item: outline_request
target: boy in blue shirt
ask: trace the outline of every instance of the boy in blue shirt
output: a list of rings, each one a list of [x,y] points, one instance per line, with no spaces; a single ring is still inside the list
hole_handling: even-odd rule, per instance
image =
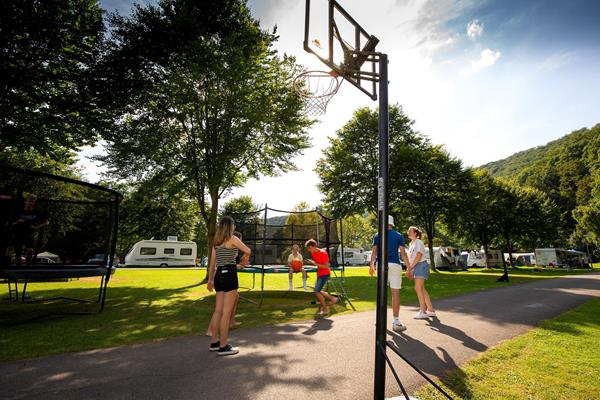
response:
[[[403,235],[394,230],[394,220],[392,216],[388,216],[388,228],[387,232],[388,246],[388,281],[392,295],[393,322],[392,327],[393,331],[400,332],[406,330],[406,326],[400,322],[399,318],[400,302],[400,290],[402,283],[402,267],[400,262],[399,251],[405,265],[409,265],[405,247],[405,241]],[[377,248],[379,241],[378,234],[376,234],[373,240],[369,274],[372,276],[376,273],[375,264],[377,253]]]

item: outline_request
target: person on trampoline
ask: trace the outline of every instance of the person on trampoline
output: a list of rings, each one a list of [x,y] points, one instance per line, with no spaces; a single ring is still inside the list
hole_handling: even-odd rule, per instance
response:
[[[388,246],[388,281],[392,295],[392,304],[393,318],[392,329],[396,332],[401,332],[406,330],[406,326],[400,322],[399,318],[400,304],[400,290],[402,286],[402,266],[400,262],[399,252],[406,266],[410,265],[405,248],[405,240],[402,234],[394,230],[394,220],[391,214],[388,218],[388,228],[387,232]],[[374,234],[369,272],[372,277],[376,273],[375,265],[379,240],[378,234]]]
[[[232,314],[238,298],[237,290],[239,286],[238,282],[236,257],[239,251],[243,252],[242,260],[249,259],[251,251],[241,240],[234,235],[235,226],[232,217],[225,216],[221,219],[215,235],[211,258],[211,262],[209,266],[208,283],[207,287],[209,291],[216,290],[215,310],[211,319],[210,328],[211,335],[210,351],[216,351],[219,356],[233,355],[238,353],[239,349],[228,344],[228,336],[230,328]]]
[[[320,316],[325,316],[329,314],[329,307],[325,300],[328,300],[332,305],[337,303],[339,299],[322,290],[330,277],[330,263],[329,256],[326,250],[318,248],[315,239],[310,239],[304,244],[313,259],[307,261],[317,267],[317,279],[314,290],[315,295],[321,306],[319,311],[317,314]]]
[[[25,249],[25,260],[26,264],[32,264],[34,253],[34,239],[35,231],[44,226],[48,225],[49,221],[36,210],[35,206],[37,198],[33,195],[30,195],[25,199],[23,207],[16,215],[16,220],[13,224],[14,240],[15,262],[19,267],[22,263],[22,256],[23,246]]]
[[[421,239],[422,233],[415,225],[408,228],[407,234],[411,242],[409,249],[409,258],[410,262],[407,265],[407,277],[414,279],[415,283],[414,288],[418,298],[419,304],[419,311],[414,317],[414,319],[426,319],[430,317],[436,317],[436,313],[433,306],[425,286],[425,282],[429,277],[429,265],[425,258],[425,247]]]
[[[293,289],[293,274],[298,272],[302,272],[303,282],[303,287],[305,291],[307,288],[307,273],[303,265],[303,257],[299,250],[300,250],[299,246],[295,243],[292,247],[292,253],[288,256],[288,260],[287,264],[289,271],[289,290],[292,291]]]

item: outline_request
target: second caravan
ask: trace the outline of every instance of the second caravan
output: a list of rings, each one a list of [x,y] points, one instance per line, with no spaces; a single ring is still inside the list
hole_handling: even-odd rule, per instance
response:
[[[124,267],[192,267],[196,265],[197,246],[195,242],[191,241],[178,241],[176,237],[168,237],[168,240],[142,240],[133,245],[127,254],[124,259]]]

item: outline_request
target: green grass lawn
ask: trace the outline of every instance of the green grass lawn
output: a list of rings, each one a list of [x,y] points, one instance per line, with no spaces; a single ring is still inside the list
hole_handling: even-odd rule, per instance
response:
[[[214,297],[199,283],[205,274],[205,270],[135,270],[119,269],[110,280],[105,310],[102,314],[52,317],[17,325],[11,323],[51,311],[68,310],[82,310],[86,305],[59,303],[15,304],[4,300],[0,301],[0,360],[13,360],[72,351],[86,350],[182,335],[201,334],[205,331],[214,306]],[[236,315],[244,328],[314,318],[317,307],[309,302],[315,298],[311,293],[300,290],[288,292],[287,274],[268,274],[265,278],[265,301],[262,307],[241,301]],[[495,281],[501,270],[472,269],[467,272],[449,272],[433,273],[427,286],[433,299],[507,285]],[[357,312],[375,308],[376,278],[369,277],[367,268],[349,268],[346,275],[346,290]],[[28,293],[33,297],[47,297],[60,295],[72,297],[94,298],[97,294],[98,279],[86,278],[77,281],[29,284]],[[511,284],[565,275],[567,271],[558,269],[538,272],[525,268],[511,271]],[[416,300],[411,281],[405,280],[405,289],[401,291],[402,304],[415,304]],[[339,305],[333,308],[334,315],[353,312],[352,308]],[[251,274],[240,274],[240,285],[248,287],[252,282]],[[245,293],[241,294],[256,301],[260,293],[256,290]],[[301,285],[301,276],[295,276],[295,283]],[[308,282],[314,282],[314,274],[310,274]]]
[[[452,372],[442,379],[442,386],[456,399],[483,399],[487,400],[500,399],[504,400],[519,399],[553,400],[558,399],[587,400],[600,399],[600,298],[590,301],[576,309],[556,318],[542,322],[539,327],[521,336],[504,342],[484,353],[458,370]],[[444,398],[429,386],[418,391],[415,396],[423,400]]]

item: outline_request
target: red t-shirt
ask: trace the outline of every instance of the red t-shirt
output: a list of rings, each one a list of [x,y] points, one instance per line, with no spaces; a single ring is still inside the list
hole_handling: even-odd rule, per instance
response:
[[[315,262],[316,263],[320,264],[324,264],[329,263],[329,256],[326,250],[322,249],[317,249],[317,251],[311,254],[312,258]],[[320,267],[320,265],[317,269],[317,276],[323,276],[330,275],[330,268],[326,267]]]

